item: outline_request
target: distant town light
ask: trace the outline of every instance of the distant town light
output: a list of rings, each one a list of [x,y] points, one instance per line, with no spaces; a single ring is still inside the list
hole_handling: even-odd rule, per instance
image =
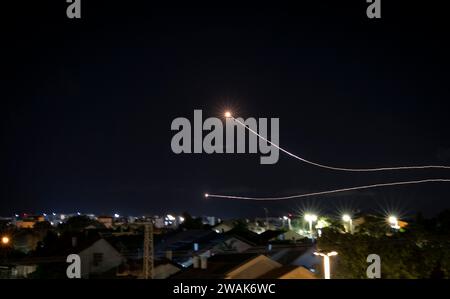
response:
[[[184,222],[185,218],[181,216],[179,216],[179,220],[181,223]]]
[[[115,213],[114,216],[115,218],[119,218],[121,216],[119,214]]]
[[[9,244],[10,240],[9,237],[5,236],[3,236],[1,240],[1,242],[4,246],[5,245]]]
[[[348,214],[344,214],[342,217],[343,221],[346,222],[350,222],[352,220],[350,216]]]
[[[169,221],[174,221],[175,219],[175,217],[169,214],[168,213],[167,218]]]

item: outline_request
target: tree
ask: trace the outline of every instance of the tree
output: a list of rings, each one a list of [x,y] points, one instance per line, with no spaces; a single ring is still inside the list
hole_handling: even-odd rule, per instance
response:
[[[34,224],[33,229],[36,230],[40,231],[44,231],[48,230],[52,228],[52,225],[47,221],[42,221]]]
[[[318,239],[318,249],[326,252],[337,251],[338,255],[333,260],[332,275],[336,278],[366,278],[366,271],[368,264],[365,260],[369,254],[378,254],[381,259],[381,272],[382,278],[428,278],[449,277],[450,259],[448,252],[450,248],[450,239],[445,232],[447,213],[441,213],[435,221],[426,221],[422,219],[422,223],[426,223],[426,228],[418,223],[410,223],[405,231],[387,234],[389,230],[388,226],[375,217],[366,217],[365,223],[360,226],[355,234],[343,234],[338,229],[330,227],[323,230],[322,237]],[[429,226],[430,223],[437,223],[433,226]]]

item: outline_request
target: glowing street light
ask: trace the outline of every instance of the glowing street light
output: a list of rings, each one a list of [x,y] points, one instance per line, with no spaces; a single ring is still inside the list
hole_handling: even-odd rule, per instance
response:
[[[224,114],[225,118],[231,118],[232,116],[231,112],[230,111],[226,111]]]
[[[305,214],[304,216],[305,222],[306,220],[309,224],[309,230],[312,238],[312,223],[316,221],[317,221],[318,218],[317,215],[311,214]]]
[[[335,251],[333,251],[326,254],[318,252],[314,252],[314,256],[315,255],[323,257],[324,267],[324,277],[325,279],[329,279],[331,278],[330,271],[331,273],[330,266],[330,257],[332,256],[336,256],[338,253]]]
[[[388,221],[389,225],[390,223],[391,228],[396,229],[400,229],[400,228],[397,217],[393,216],[389,216]]]
[[[204,195],[205,198],[208,198],[209,196],[208,192],[207,194],[206,192]]]
[[[352,233],[353,233],[353,229],[352,220],[351,216],[347,214],[345,214],[342,216],[342,220],[345,222],[348,222],[349,224],[349,232]]]
[[[3,245],[8,245],[10,242],[10,238],[7,236],[3,236],[1,239],[2,246]]]

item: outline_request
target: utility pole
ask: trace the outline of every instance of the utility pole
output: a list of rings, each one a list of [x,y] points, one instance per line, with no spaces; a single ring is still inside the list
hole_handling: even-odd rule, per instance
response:
[[[144,241],[144,246],[143,267],[143,271],[144,279],[153,279],[154,277],[154,258],[153,260],[154,255],[153,234],[153,226],[152,222],[145,224]]]

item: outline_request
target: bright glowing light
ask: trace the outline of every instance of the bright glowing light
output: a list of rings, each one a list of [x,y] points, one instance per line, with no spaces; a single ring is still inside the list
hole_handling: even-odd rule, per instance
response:
[[[173,221],[175,220],[175,217],[169,214],[168,213],[167,218],[168,220]]]
[[[287,216],[283,216],[283,220],[288,220],[288,217]]]
[[[400,229],[400,227],[398,223],[398,218],[394,216],[389,216],[388,221],[391,227],[391,228],[396,229]]]
[[[208,192],[207,194],[206,192],[204,195],[205,198],[208,198],[209,196]]]
[[[317,215],[311,214],[305,214],[304,217],[305,220],[310,222],[314,222],[317,221]]]
[[[10,240],[9,237],[5,236],[3,236],[1,240],[2,244],[5,245],[9,244]]]
[[[329,223],[324,219],[318,219],[317,222],[316,228],[319,229],[321,229],[329,226]]]
[[[351,232],[349,233],[353,234],[353,228],[352,219],[350,215],[346,214],[345,213],[342,217],[342,220],[346,223],[348,223],[348,226],[345,226],[346,233],[347,232]]]
[[[231,118],[232,116],[231,112],[230,111],[226,111],[224,114],[225,118]]]
[[[349,168],[335,167],[317,163],[307,160],[296,155],[282,148],[278,145],[272,142],[255,131],[237,119],[234,119],[236,122],[258,137],[275,147],[286,154],[296,159],[308,164],[313,165],[317,167],[338,171],[357,172],[373,172],[377,171],[400,170],[425,169],[450,169],[450,166],[431,165],[421,166],[407,166],[393,167],[371,168],[359,168],[357,169],[353,168]]]
[[[388,186],[393,186],[413,184],[417,184],[435,182],[450,182],[450,179],[445,179],[437,178],[435,179],[428,179],[408,181],[404,181],[387,183],[383,183],[368,185],[353,187],[324,191],[309,193],[300,194],[288,196],[278,197],[249,197],[229,195],[209,194],[208,193],[208,197],[215,198],[219,198],[241,200],[268,201],[285,200],[297,198],[311,197],[314,196],[330,194],[349,191],[374,188]]]
[[[115,213],[114,216],[115,218],[119,218],[121,216],[119,214]]]
[[[394,216],[390,216],[388,219],[389,223],[394,224],[398,223],[397,222],[397,218]]]
[[[304,217],[305,220],[308,221],[309,225],[309,229],[310,237],[313,238],[313,227],[312,223],[316,221],[317,221],[317,215],[311,214],[305,214]]]
[[[179,216],[179,220],[181,223],[184,222],[185,218],[181,216]]]
[[[324,269],[324,277],[325,279],[329,279],[331,278],[330,259],[331,256],[336,256],[338,253],[335,251],[333,251],[326,254],[318,252],[314,252],[314,256],[315,255],[323,257]]]

